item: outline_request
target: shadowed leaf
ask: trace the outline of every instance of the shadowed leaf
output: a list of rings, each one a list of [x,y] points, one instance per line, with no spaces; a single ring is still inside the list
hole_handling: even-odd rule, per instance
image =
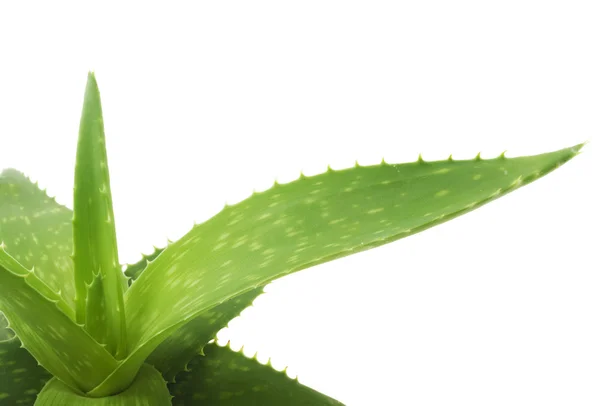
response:
[[[37,395],[44,385],[52,376],[43,368],[38,365],[36,360],[32,357],[28,351],[20,347],[21,343],[15,336],[14,338],[0,342],[0,405],[33,405]]]
[[[177,377],[177,382],[168,386],[174,396],[173,406],[182,406],[205,405],[215,406],[219,405],[236,406],[278,406],[282,405],[291,406],[329,406],[334,405],[341,406],[341,403],[301,384],[296,380],[290,379],[285,372],[276,371],[268,364],[263,366],[255,359],[246,358],[243,354],[232,351],[229,347],[220,347],[214,344],[208,344],[205,349],[205,356],[196,356],[189,366],[190,372],[181,372]]]

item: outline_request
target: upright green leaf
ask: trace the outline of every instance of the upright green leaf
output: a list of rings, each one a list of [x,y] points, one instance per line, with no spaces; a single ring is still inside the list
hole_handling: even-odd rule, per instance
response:
[[[197,356],[190,365],[190,371],[181,372],[177,377],[177,382],[168,385],[174,397],[172,406],[212,405],[243,406],[313,406],[342,405],[342,403],[301,384],[296,380],[290,379],[285,372],[280,372],[273,369],[270,364],[262,365],[254,358],[247,358],[241,353],[234,352],[228,347],[220,347],[214,344],[209,344],[205,350],[205,356]]]
[[[86,298],[86,312],[85,323],[86,329],[91,336],[95,338],[98,342],[105,343],[109,341],[108,339],[105,320],[105,311],[106,306],[104,293],[103,278],[101,273],[97,273],[94,277],[93,281],[88,287]]]
[[[26,269],[0,247],[0,309],[8,319],[10,328],[15,331],[24,346],[45,369],[74,389],[85,392],[93,388],[117,367],[117,361],[81,327],[75,324],[65,312],[72,310],[59,295],[46,285],[33,273]]]
[[[254,195],[234,206],[227,207],[213,218],[195,227],[181,239],[169,246],[148,267],[126,293],[125,298],[130,354],[124,363],[95,392],[102,393],[119,387],[155,348],[173,332],[202,313],[230,299],[284,275],[327,261],[388,243],[421,231],[468,212],[548,173],[576,155],[581,145],[536,156],[507,159],[503,156],[490,160],[422,162],[394,165],[387,164],[336,171],[301,179]]]
[[[91,284],[95,274],[101,273],[105,305],[102,317],[90,316],[99,323],[92,328],[97,340],[108,339],[105,343],[110,352],[120,358],[125,356],[127,349],[123,294],[126,287],[126,279],[121,271],[119,263],[107,158],[100,95],[94,75],[89,73],[80,126],[75,173],[73,226],[74,232],[74,252],[77,320],[81,323],[86,323],[86,308],[100,309],[100,306],[89,305],[87,298],[87,285]]]

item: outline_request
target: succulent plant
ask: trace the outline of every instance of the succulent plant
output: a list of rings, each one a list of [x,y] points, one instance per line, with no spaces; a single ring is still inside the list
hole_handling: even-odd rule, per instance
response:
[[[118,255],[100,96],[94,74],[90,72],[85,93],[76,160],[73,211],[61,206],[14,168],[0,173],[0,311],[4,314],[0,332],[0,404],[73,405],[334,405],[341,403],[303,385],[279,371],[214,342],[214,336],[255,299],[270,281],[318,264],[398,240],[454,218],[475,209],[537,179],[574,157],[583,145],[534,156],[507,158],[503,154],[494,159],[452,160],[425,162],[420,156],[417,162],[354,167],[342,170],[333,170],[271,187],[221,211],[212,218],[193,227],[185,236],[123,271]]]

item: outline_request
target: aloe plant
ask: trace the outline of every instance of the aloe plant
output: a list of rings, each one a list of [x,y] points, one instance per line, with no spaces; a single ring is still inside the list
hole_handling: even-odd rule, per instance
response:
[[[278,184],[235,205],[227,206],[206,222],[194,226],[185,236],[123,271],[118,256],[100,96],[94,74],[90,72],[85,93],[76,160],[73,212],[62,206],[15,169],[4,170],[0,176],[0,307],[5,317],[0,328],[0,404],[75,405],[337,405],[342,403],[303,385],[279,371],[214,342],[214,336],[258,296],[266,284],[292,272],[401,239],[461,215],[479,207],[545,175],[575,156],[583,145],[534,156],[507,158],[503,154],[494,159],[452,160],[426,162],[420,158],[413,163],[359,166],[301,178],[286,184]]]

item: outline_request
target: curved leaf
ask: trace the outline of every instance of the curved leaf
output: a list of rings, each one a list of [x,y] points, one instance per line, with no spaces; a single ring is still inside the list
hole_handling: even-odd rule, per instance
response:
[[[274,279],[305,268],[388,243],[416,233],[468,212],[512,191],[550,172],[576,155],[582,145],[578,146],[540,155],[507,159],[503,155],[495,159],[487,160],[425,162],[421,160],[408,164],[359,167],[308,177],[258,193],[234,206],[227,207],[211,219],[195,227],[181,239],[169,246],[148,267],[126,293],[125,297],[130,355],[114,374],[94,391],[109,393],[119,388],[153,350],[173,332],[202,313],[238,295],[264,285]]]
[[[6,251],[28,269],[34,269],[34,273],[54,291],[61,292],[61,296],[70,306],[74,307],[75,290],[74,286],[73,265],[70,255],[72,254],[72,212],[49,197],[33,183],[21,173],[13,169],[5,169],[0,174],[0,242],[4,242]]]
[[[173,406],[186,406],[201,405],[214,406],[218,405],[237,406],[265,406],[272,405],[301,406],[309,405],[313,406],[342,405],[342,403],[301,384],[296,380],[290,379],[285,372],[276,371],[269,364],[265,365],[260,364],[255,358],[251,359],[226,347],[220,347],[214,344],[208,344],[205,349],[205,356],[198,356],[190,363],[190,371],[180,373],[177,377],[177,382],[169,385],[170,391],[174,395]]]
[[[181,327],[171,335],[155,349],[147,359],[146,362],[152,365],[160,371],[168,382],[174,381],[176,374],[186,369],[189,362],[202,351],[204,347],[222,328],[226,327],[230,320],[237,316],[246,308],[251,305],[255,298],[263,292],[263,286],[228,300],[222,304],[199,315],[191,321]],[[143,255],[142,259],[136,263],[128,266],[125,273],[130,279],[130,283],[134,282],[141,274],[149,262],[153,261],[164,249],[156,248],[151,255]]]
[[[146,362],[156,367],[167,381],[173,381],[177,373],[185,369],[187,365],[204,347],[222,329],[235,317],[251,304],[263,291],[263,286],[233,298],[214,308],[201,313],[191,321],[181,327],[159,345],[148,358]]]
[[[0,342],[0,405],[33,405],[37,395],[40,391],[45,383],[52,377],[45,369],[39,366],[36,360],[32,357],[28,351],[22,348],[19,340],[15,336],[11,339]]]
[[[23,345],[44,368],[75,390],[87,391],[93,388],[117,367],[117,361],[82,328],[74,323],[71,317],[67,316],[66,311],[74,312],[64,301],[35,275],[23,267],[0,247],[0,309],[9,321],[9,326],[17,334]]]

